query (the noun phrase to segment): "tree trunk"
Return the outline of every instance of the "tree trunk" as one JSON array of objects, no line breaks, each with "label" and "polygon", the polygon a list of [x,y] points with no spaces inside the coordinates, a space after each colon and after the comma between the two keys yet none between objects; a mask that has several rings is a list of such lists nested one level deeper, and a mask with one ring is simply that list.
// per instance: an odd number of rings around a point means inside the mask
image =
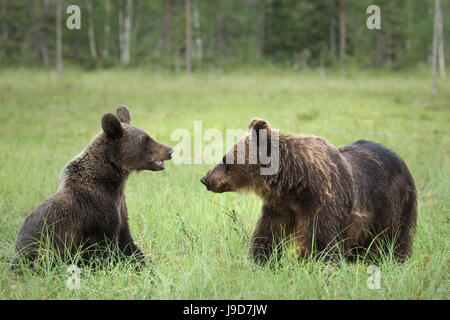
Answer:
[{"label": "tree trunk", "polygon": [[[40,49],[43,63],[46,67],[49,63],[49,59],[48,52],[47,48],[45,44],[45,39],[40,45]],[[45,38],[45,35],[44,36]]]},{"label": "tree trunk", "polygon": [[433,34],[432,55],[432,89],[431,91],[432,97],[436,97],[436,75],[438,48],[438,43],[439,37],[438,39],[439,27],[439,14],[440,0],[435,0],[434,5],[435,3],[434,10],[434,23]]},{"label": "tree trunk", "polygon": [[388,4],[388,11],[387,15],[388,21],[386,36],[386,45],[385,49],[386,61],[388,69],[391,70],[393,69],[394,61],[394,55],[395,51],[394,46],[394,29],[396,22],[396,18],[395,20],[396,14],[395,9],[393,1],[389,1]]},{"label": "tree trunk", "polygon": [[440,74],[441,78],[445,78],[446,76],[445,63],[444,46],[443,27],[443,23],[442,12],[440,6],[440,2],[438,5],[438,30],[439,34],[438,43],[438,51]]},{"label": "tree trunk", "polygon": [[376,46],[375,51],[375,66],[377,69],[381,68],[383,59],[383,37],[381,33],[382,32],[376,32],[375,37]]},{"label": "tree trunk", "polygon": [[132,10],[133,0],[127,0],[126,5],[125,12],[124,16],[124,11],[120,3],[118,7],[119,25],[119,39],[120,59],[122,63],[127,64],[130,62],[130,53],[131,39],[132,17]]},{"label": "tree trunk", "polygon": [[191,13],[190,0],[185,0],[185,14],[186,34],[186,74],[190,76],[191,70]]},{"label": "tree trunk", "polygon": [[226,37],[226,26],[224,14],[225,11],[221,5],[223,3],[219,0],[215,0],[215,5],[218,7],[214,14],[212,31],[213,37],[211,43],[211,52],[214,59],[218,61],[222,59],[223,52],[223,48],[225,43]]},{"label": "tree trunk", "polygon": [[[47,39],[48,33],[43,30],[42,25],[39,32],[39,42],[41,55],[43,63],[45,66],[49,65],[50,61],[47,45]],[[47,19],[48,16],[50,3],[48,1],[44,1],[43,6],[43,8],[40,13],[39,18],[42,24],[44,24]]]},{"label": "tree trunk", "polygon": [[387,45],[386,49],[387,61],[387,66],[389,70],[392,70],[393,66],[393,54],[394,50],[393,45],[393,36],[391,31],[388,31],[387,34]]},{"label": "tree trunk", "polygon": [[133,16],[133,0],[127,0],[126,13],[124,21],[124,45],[125,49],[124,54],[124,58],[123,62],[127,65],[130,61],[131,39],[132,20]]},{"label": "tree trunk", "polygon": [[62,59],[62,0],[56,0],[56,55],[57,59],[56,64],[58,72],[62,71],[63,64]]},{"label": "tree trunk", "polygon": [[94,28],[93,17],[92,0],[87,0],[86,6],[87,4],[88,18],[88,32],[89,44],[90,52],[92,59],[96,59],[97,57],[97,52],[95,40],[95,33]]},{"label": "tree trunk", "polygon": [[122,7],[119,2],[118,10],[119,18],[119,41],[120,61],[125,64],[129,64],[130,60],[131,32],[131,28],[133,15],[133,0],[127,0],[125,10],[125,16],[124,11]]},{"label": "tree trunk", "polygon": [[124,39],[123,28],[124,23],[123,20],[124,20],[123,13],[123,9],[121,5],[121,3],[119,3],[118,6],[118,27],[119,45],[119,49],[120,61],[123,62],[124,48],[124,42],[123,37]]},{"label": "tree trunk", "polygon": [[335,24],[335,16],[333,12],[330,18],[330,50],[333,61],[335,59],[336,49],[336,43]]},{"label": "tree trunk", "polygon": [[132,18],[131,22],[132,22],[131,26],[130,35],[130,56],[131,54],[131,44],[136,38],[138,34],[142,15],[142,12],[146,12],[143,6],[144,1],[142,0],[138,0],[137,3],[137,7],[133,8],[132,9]]},{"label": "tree trunk", "polygon": [[193,19],[195,35],[195,53],[194,55],[196,60],[198,61],[202,60],[203,53],[202,52],[202,41],[200,31],[199,13],[198,6],[198,0],[194,0],[193,5]]},{"label": "tree trunk", "polygon": [[345,66],[345,62],[346,44],[346,16],[345,5],[344,0],[340,0],[340,66],[341,70],[344,70]]},{"label": "tree trunk", "polygon": [[29,22],[28,29],[29,30],[30,44],[31,44],[30,49],[34,51],[36,60],[39,60],[41,56],[40,41],[41,41],[40,36],[40,14],[39,5],[34,2],[30,2],[27,8],[27,14]]},{"label": "tree trunk", "polygon": [[263,34],[262,39],[263,47],[262,52],[263,56],[268,56],[268,46],[270,30],[269,17],[269,5],[267,2],[264,4],[263,13]]},{"label": "tree trunk", "polygon": [[162,49],[164,53],[167,49],[168,49],[170,41],[170,37],[172,21],[172,17],[171,0],[163,0],[164,2],[164,14],[162,30]]},{"label": "tree trunk", "polygon": [[104,32],[104,43],[102,55],[105,57],[109,55],[109,49],[110,29],[110,22],[111,8],[111,4],[110,0],[105,0],[105,13]]},{"label": "tree trunk", "polygon": [[46,45],[47,41],[47,35],[45,31],[44,29],[43,31],[43,24],[44,24],[46,20],[46,16],[48,8],[46,4],[44,2],[44,7],[43,9],[39,8],[35,8],[37,16],[38,24],[39,24],[38,28],[37,39],[37,49],[39,53],[38,56],[42,58],[42,62],[46,67],[49,63],[49,57],[47,47]]},{"label": "tree trunk", "polygon": [[2,32],[2,38],[4,45],[4,49],[6,52],[6,44],[9,39],[8,21],[7,11],[7,7],[8,3],[7,0],[3,0],[2,3]]}]

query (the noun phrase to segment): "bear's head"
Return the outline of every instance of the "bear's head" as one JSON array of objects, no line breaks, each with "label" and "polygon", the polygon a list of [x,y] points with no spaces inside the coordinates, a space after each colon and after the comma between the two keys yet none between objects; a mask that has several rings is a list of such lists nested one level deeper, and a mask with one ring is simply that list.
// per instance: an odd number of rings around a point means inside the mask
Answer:
[{"label": "bear's head", "polygon": [[131,119],[128,107],[124,105],[120,105],[116,111],[116,115],[109,113],[104,114],[101,120],[102,127],[108,148],[108,153],[120,167],[129,171],[140,170],[150,170],[155,171],[164,170],[164,160],[170,160],[173,149],[155,140],[145,131],[130,124]]},{"label": "bear's head", "polygon": [[265,175],[262,171],[273,165],[274,161],[272,156],[278,152],[273,152],[274,143],[272,137],[275,132],[278,139],[278,131],[271,129],[269,123],[262,119],[255,118],[250,121],[247,134],[231,147],[223,157],[221,161],[210,170],[200,180],[206,187],[210,191],[217,193],[236,191],[243,189],[256,189],[252,188],[259,183],[261,177]]}]

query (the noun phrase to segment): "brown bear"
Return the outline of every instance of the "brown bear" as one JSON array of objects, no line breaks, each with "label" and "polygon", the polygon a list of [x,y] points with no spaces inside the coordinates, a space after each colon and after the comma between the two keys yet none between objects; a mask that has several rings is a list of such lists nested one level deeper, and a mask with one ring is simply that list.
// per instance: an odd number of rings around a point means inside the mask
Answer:
[{"label": "brown bear", "polygon": [[127,106],[121,105],[116,109],[116,115],[109,113],[104,114],[101,120],[102,131],[95,136],[83,151],[65,166],[61,174],[57,191],[26,218],[18,234],[15,249],[17,259],[33,260],[37,257],[39,249],[46,242],[63,258],[73,257],[74,253],[81,248],[83,255],[82,261],[107,253],[106,247],[116,249],[121,257],[133,257],[142,262],[144,254],[135,244],[130,233],[124,190],[127,179],[131,172],[143,170],[159,171],[164,169],[164,160],[170,160],[173,149],[155,140],[146,132],[130,124],[130,113]]},{"label": "brown bear", "polygon": [[[280,244],[283,240],[300,244],[300,256],[307,256],[314,253],[327,259],[342,254],[349,260],[354,260],[358,256],[372,259],[389,249],[393,250],[395,259],[402,261],[410,255],[413,235],[415,230],[417,214],[416,191],[413,179],[404,161],[392,151],[378,143],[362,140],[337,148],[325,139],[316,136],[279,134],[277,130],[273,130],[267,122],[261,119],[253,119],[248,126],[249,132],[228,151],[220,163],[211,169],[201,180],[208,190],[218,193],[231,191],[246,190],[256,193],[263,201],[262,212],[252,238],[251,252],[255,261],[264,264],[275,250],[280,253]],[[270,174],[261,174],[261,169],[271,166],[274,159],[278,161],[277,171]],[[244,146],[244,160],[239,163],[239,146]],[[260,157],[264,154],[268,155],[270,161],[263,163]],[[252,150],[257,150],[256,161],[251,162]],[[260,143],[263,137],[266,142],[265,149]],[[274,152],[272,146],[275,142],[277,146]],[[276,159],[270,152],[278,154]]]}]

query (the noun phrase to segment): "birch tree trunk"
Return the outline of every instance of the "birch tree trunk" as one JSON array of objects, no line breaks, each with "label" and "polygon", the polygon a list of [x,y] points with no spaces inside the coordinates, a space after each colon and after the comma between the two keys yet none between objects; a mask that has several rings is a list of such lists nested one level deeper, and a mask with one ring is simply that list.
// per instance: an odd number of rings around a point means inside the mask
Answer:
[{"label": "birch tree trunk", "polygon": [[433,35],[432,56],[432,88],[431,93],[433,98],[434,97],[436,96],[436,75],[438,48],[438,44],[439,36],[438,38],[439,28],[439,14],[440,0],[435,0],[434,3],[434,22]]},{"label": "birch tree trunk", "polygon": [[110,29],[110,22],[111,8],[111,4],[110,0],[105,0],[105,13],[104,32],[104,43],[102,55],[105,57],[109,55],[109,49]]},{"label": "birch tree trunk", "polygon": [[126,5],[125,12],[125,16],[122,6],[118,5],[119,27],[119,39],[120,59],[122,63],[127,64],[130,62],[130,54],[131,38],[132,18],[132,14],[133,0],[127,0]]},{"label": "birch tree trunk", "polygon": [[345,4],[344,0],[340,0],[340,66],[341,70],[344,70],[345,66],[345,62],[346,44],[346,19]]},{"label": "birch tree trunk", "polygon": [[49,62],[49,57],[47,47],[46,45],[47,41],[47,33],[43,29],[42,25],[44,20],[45,22],[48,10],[48,2],[44,1],[43,8],[35,3],[33,3],[31,16],[33,16],[32,20],[34,20],[33,25],[37,23],[36,30],[36,43],[37,59],[41,58],[44,65],[48,66]]},{"label": "birch tree trunk", "polygon": [[438,52],[439,62],[440,74],[441,78],[445,78],[446,76],[445,63],[444,46],[443,27],[443,23],[442,12],[440,6],[440,2],[438,5],[438,30],[439,34],[438,41]]},{"label": "birch tree trunk", "polygon": [[86,6],[87,4],[88,18],[88,32],[89,44],[90,52],[92,59],[96,59],[97,57],[97,52],[95,40],[95,34],[93,20],[92,0],[87,0]]},{"label": "birch tree trunk", "polygon": [[123,9],[120,3],[118,5],[118,29],[119,43],[119,47],[120,61],[123,62],[124,58],[124,24]]},{"label": "birch tree trunk", "polygon": [[194,56],[197,61],[201,61],[203,56],[202,49],[202,41],[200,31],[199,13],[198,6],[198,0],[194,0],[193,5],[193,20],[195,35],[195,52]]},{"label": "birch tree trunk", "polygon": [[62,71],[63,64],[62,59],[62,4],[61,0],[56,0],[56,55],[57,59],[56,60],[56,64],[58,72]]},{"label": "birch tree trunk", "polygon": [[185,13],[186,33],[186,74],[189,75],[191,74],[191,11],[190,0],[185,0]]},{"label": "birch tree trunk", "polygon": [[133,11],[133,0],[127,0],[126,13],[124,21],[124,55],[123,62],[127,65],[130,61],[131,38],[132,21]]}]

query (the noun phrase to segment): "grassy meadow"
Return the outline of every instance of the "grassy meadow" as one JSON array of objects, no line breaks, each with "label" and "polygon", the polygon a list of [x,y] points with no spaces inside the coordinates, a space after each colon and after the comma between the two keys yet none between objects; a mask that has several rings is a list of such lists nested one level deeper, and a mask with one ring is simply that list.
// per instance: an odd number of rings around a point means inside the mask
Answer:
[{"label": "grassy meadow", "polygon": [[[438,80],[438,97],[430,98],[431,79],[427,71],[397,73],[355,72],[339,73],[328,71],[324,74],[317,71],[296,72],[277,69],[250,71],[194,73],[191,77],[142,68],[138,70],[111,70],[86,72],[66,69],[60,76],[56,72],[20,69],[0,71],[0,299],[450,299],[450,285],[448,277],[450,238],[450,78]],[[371,275],[368,263],[331,263],[296,259],[289,249],[283,257],[281,265],[274,268],[256,266],[249,258],[248,234],[252,233],[260,212],[261,200],[252,194],[212,194],[198,181],[212,164],[176,164],[168,160],[165,171],[133,173],[126,188],[131,231],[136,242],[154,263],[137,274],[125,264],[105,265],[102,270],[82,269],[81,289],[69,290],[66,285],[66,265],[15,274],[9,268],[17,233],[25,217],[57,189],[59,175],[64,165],[79,153],[100,129],[100,118],[106,112],[113,112],[119,103],[130,106],[133,124],[146,130],[156,139],[173,147],[180,141],[171,141],[171,133],[183,127],[193,134],[194,120],[201,120],[203,129],[216,128],[225,134],[226,129],[246,129],[251,117],[264,118],[283,132],[312,134],[324,137],[338,147],[362,138],[376,141],[392,149],[405,160],[416,182],[419,209],[418,226],[411,259],[399,265],[388,256],[380,262],[381,289],[369,289],[366,282]]]}]

